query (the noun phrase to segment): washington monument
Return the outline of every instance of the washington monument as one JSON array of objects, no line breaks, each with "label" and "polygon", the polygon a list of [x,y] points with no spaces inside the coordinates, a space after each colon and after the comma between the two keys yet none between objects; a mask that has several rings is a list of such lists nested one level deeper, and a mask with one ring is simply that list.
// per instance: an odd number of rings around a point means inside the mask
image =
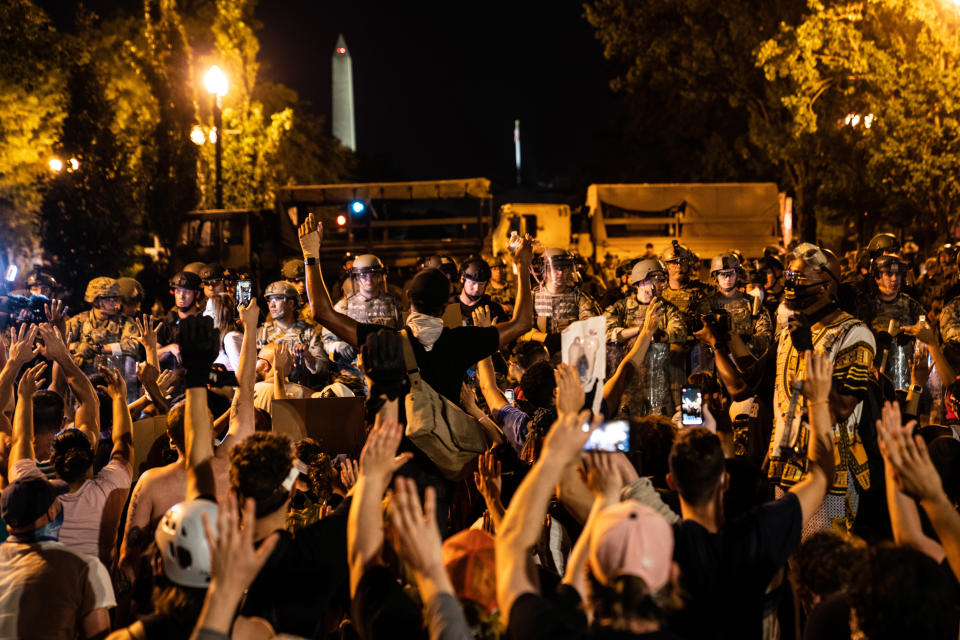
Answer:
[{"label": "washington monument", "polygon": [[340,33],[332,58],[332,128],[333,134],[345,146],[356,152],[354,105],[352,71],[352,60],[343,35]]}]

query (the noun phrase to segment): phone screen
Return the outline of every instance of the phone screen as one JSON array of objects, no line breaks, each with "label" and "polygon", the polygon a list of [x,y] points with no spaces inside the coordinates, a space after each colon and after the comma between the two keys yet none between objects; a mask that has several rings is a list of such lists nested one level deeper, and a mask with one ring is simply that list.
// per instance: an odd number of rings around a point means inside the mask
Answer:
[{"label": "phone screen", "polygon": [[248,280],[242,280],[237,283],[236,290],[236,296],[238,305],[245,306],[249,303],[252,296],[252,281]]},{"label": "phone screen", "polygon": [[584,447],[584,451],[617,452],[626,452],[630,450],[630,429],[629,422],[624,420],[617,420],[604,423],[592,432]]},{"label": "phone screen", "polygon": [[682,389],[681,402],[681,423],[685,426],[698,426],[703,424],[702,403],[702,393],[700,387],[685,387]]},{"label": "phone screen", "polygon": [[515,391],[512,389],[506,389],[503,393],[507,400],[512,404],[515,400]]}]

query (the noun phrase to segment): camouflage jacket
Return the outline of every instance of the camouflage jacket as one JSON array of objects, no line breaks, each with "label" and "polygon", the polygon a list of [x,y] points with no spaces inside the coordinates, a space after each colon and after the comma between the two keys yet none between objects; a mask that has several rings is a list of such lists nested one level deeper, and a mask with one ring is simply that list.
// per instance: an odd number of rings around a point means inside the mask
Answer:
[{"label": "camouflage jacket", "polygon": [[[402,314],[399,307],[392,295],[386,294],[368,300],[359,293],[355,293],[338,301],[334,307],[337,312],[346,315],[360,323],[369,323],[381,325],[395,329],[402,328]],[[323,328],[322,337],[324,349],[331,354],[344,342],[330,330]]]},{"label": "camouflage jacket", "polygon": [[575,288],[559,294],[551,294],[539,285],[533,292],[534,304],[534,328],[549,334],[559,334],[568,326],[576,321],[601,314],[595,301],[588,295]]},{"label": "camouflage jacket", "polygon": [[888,330],[890,320],[894,320],[897,328],[914,325],[919,321],[919,317],[925,313],[920,303],[904,293],[899,293],[895,299],[889,302],[884,302],[878,297],[863,298],[858,302],[858,317],[870,327],[874,334]]},{"label": "camouflage jacket", "polygon": [[[649,304],[641,303],[634,294],[618,301],[606,309],[604,313],[606,317],[606,338],[608,343],[618,343],[622,341],[620,336],[624,329],[636,327],[642,327]],[[666,341],[675,344],[680,344],[686,341],[687,335],[685,322],[678,309],[671,303],[664,301],[664,313],[657,328],[666,335]]]},{"label": "camouflage jacket", "polygon": [[956,297],[945,305],[939,318],[940,331],[942,340],[945,343],[951,342],[960,345],[960,297]]},{"label": "camouflage jacket", "polygon": [[502,305],[512,306],[515,304],[516,294],[517,293],[515,280],[508,279],[503,288],[495,289],[492,280],[488,285],[485,292],[494,301]]},{"label": "camouflage jacket", "polygon": [[661,295],[663,299],[669,302],[675,306],[684,317],[697,309],[700,302],[704,297],[710,293],[711,287],[697,280],[690,280],[682,289],[673,289],[668,286],[665,287]]},{"label": "camouflage jacket", "polygon": [[67,321],[65,340],[76,363],[82,368],[88,367],[105,346],[112,344],[119,343],[122,353],[135,359],[139,358],[139,331],[133,319],[120,315],[98,320],[93,309],[74,315]]},{"label": "camouflage jacket", "polygon": [[754,298],[739,291],[730,297],[723,296],[718,290],[702,298],[697,308],[697,313],[704,314],[722,310],[726,311],[730,315],[731,332],[736,333],[750,349],[754,356],[761,357],[769,348],[773,340],[773,325],[769,313],[763,308],[754,316],[753,311]]},{"label": "camouflage jacket", "polygon": [[958,275],[956,270],[944,271],[939,265],[934,269],[929,271],[917,280],[916,288],[920,296],[920,301],[924,308],[930,309],[937,303],[944,305],[949,301],[945,299],[948,290],[958,282]]},{"label": "camouflage jacket", "polygon": [[322,347],[318,325],[298,320],[289,327],[285,329],[276,321],[271,318],[259,327],[257,335],[257,348],[261,349],[264,345],[285,342],[291,347],[301,344],[306,345],[311,355],[321,361],[327,359]]}]

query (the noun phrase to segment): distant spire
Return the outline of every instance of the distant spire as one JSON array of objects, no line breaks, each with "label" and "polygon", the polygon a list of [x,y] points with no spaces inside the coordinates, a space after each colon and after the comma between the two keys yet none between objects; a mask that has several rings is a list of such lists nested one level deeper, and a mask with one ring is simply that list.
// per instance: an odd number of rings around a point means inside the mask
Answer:
[{"label": "distant spire", "polygon": [[352,60],[343,35],[339,34],[334,52],[331,59],[332,71],[332,128],[333,134],[345,146],[356,152],[353,86],[352,73]]}]

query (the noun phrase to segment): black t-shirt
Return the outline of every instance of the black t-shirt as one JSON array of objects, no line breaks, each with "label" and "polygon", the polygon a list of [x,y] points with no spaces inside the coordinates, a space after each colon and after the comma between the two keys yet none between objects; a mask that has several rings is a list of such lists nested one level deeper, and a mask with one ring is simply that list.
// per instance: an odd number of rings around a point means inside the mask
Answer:
[{"label": "black t-shirt", "polygon": [[685,520],[674,526],[675,542],[674,558],[680,569],[680,585],[684,594],[684,608],[671,622],[671,627],[684,637],[699,638],[725,638],[741,640],[761,637],[764,595],[767,586],[801,541],[802,514],[798,498],[791,492],[780,499],[758,507],[730,521],[717,533],[711,533],[695,521]]},{"label": "black t-shirt", "polygon": [[417,604],[408,596],[391,571],[381,566],[375,566],[367,569],[361,577],[351,607],[352,624],[361,640],[371,640],[400,637],[427,638],[421,612]]},{"label": "black t-shirt", "polygon": [[508,638],[519,640],[579,638],[604,638],[630,640],[672,640],[678,637],[666,630],[640,634],[616,631],[598,626],[589,627],[582,606],[582,602],[579,593],[568,585],[560,584],[551,599],[535,593],[526,593],[516,599],[511,608],[507,633]]},{"label": "black t-shirt", "polygon": [[348,582],[346,534],[348,511],[352,499],[348,498],[331,514],[297,532],[295,537],[284,531],[279,532],[280,538],[270,557],[249,589],[240,615],[262,617],[269,622],[277,633],[287,633],[308,638],[324,636],[327,609],[340,592],[345,592]]},{"label": "black t-shirt", "polygon": [[[459,401],[462,381],[468,368],[479,361],[495,353],[499,348],[499,333],[495,327],[459,327],[444,329],[429,353],[417,339],[412,338],[411,342],[422,379],[436,391],[459,406]],[[357,327],[358,345],[365,344],[367,336],[384,328],[382,325],[359,323]]]},{"label": "black t-shirt", "polygon": [[491,299],[489,295],[484,294],[474,305],[467,305],[458,297],[462,317],[465,326],[473,326],[472,314],[474,310],[485,306],[489,307],[491,319],[494,323],[501,323],[511,320],[499,303]]}]

